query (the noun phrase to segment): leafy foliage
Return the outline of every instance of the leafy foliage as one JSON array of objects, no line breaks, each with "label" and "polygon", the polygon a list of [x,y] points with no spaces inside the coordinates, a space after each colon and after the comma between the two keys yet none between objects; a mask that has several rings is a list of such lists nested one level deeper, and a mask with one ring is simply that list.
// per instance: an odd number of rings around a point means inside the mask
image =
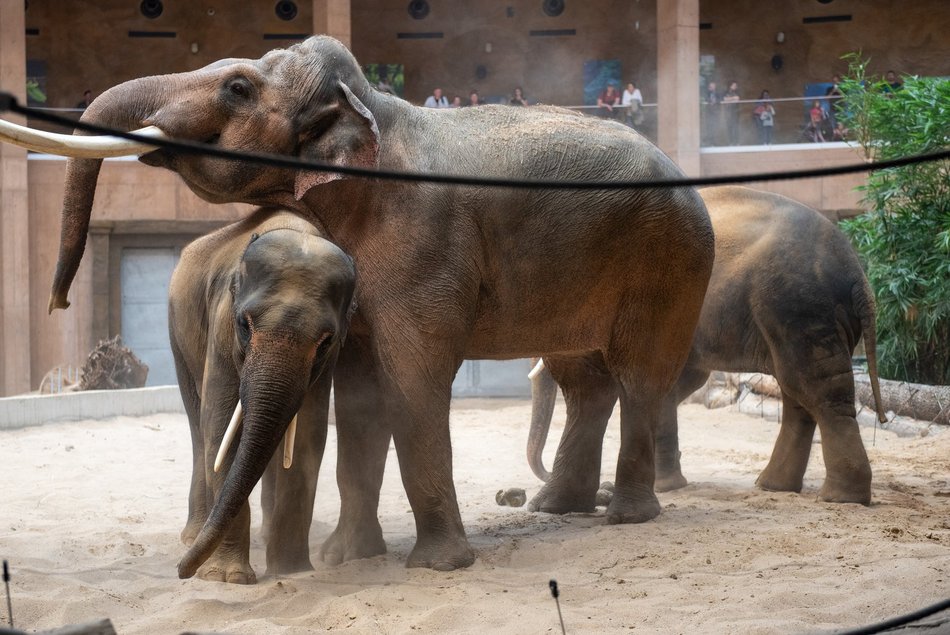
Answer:
[{"label": "leafy foliage", "polygon": [[27,94],[31,100],[41,103],[45,103],[47,98],[39,84],[39,83],[29,78],[26,83],[26,90]]},{"label": "leafy foliage", "polygon": [[[881,375],[889,378],[932,384],[950,384],[950,160],[871,172],[862,188],[868,213],[842,223],[864,263],[877,301],[878,356]],[[848,57],[850,65],[849,76],[841,85],[844,96],[838,115],[869,159],[882,160],[942,150],[950,146],[950,79],[904,76],[902,87],[895,89],[882,80],[865,75],[867,62],[854,53]]]}]

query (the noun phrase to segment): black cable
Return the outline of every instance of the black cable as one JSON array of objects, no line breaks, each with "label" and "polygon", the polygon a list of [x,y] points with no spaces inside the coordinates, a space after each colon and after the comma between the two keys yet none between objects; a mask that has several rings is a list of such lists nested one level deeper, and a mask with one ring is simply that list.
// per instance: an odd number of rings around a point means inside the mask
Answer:
[{"label": "black cable", "polygon": [[5,584],[7,600],[9,625],[12,630],[14,628],[14,624],[12,612],[12,603],[9,585],[10,578],[7,560],[3,560],[2,566],[3,574],[3,580]]},{"label": "black cable", "polygon": [[836,635],[869,635],[884,632],[919,620],[944,610],[950,609],[950,598],[905,615],[892,618],[875,624],[869,625],[846,631],[836,631]]},{"label": "black cable", "polygon": [[549,586],[552,597],[555,599],[556,604],[561,628],[562,632],[562,635],[566,635],[566,633],[559,603],[559,592],[556,580],[552,578],[549,582]]},{"label": "black cable", "polygon": [[200,154],[270,166],[337,173],[378,179],[524,189],[594,189],[607,190],[688,187],[824,177],[900,167],[950,158],[950,150],[946,150],[882,161],[804,170],[771,172],[745,175],[733,175],[639,181],[554,181],[537,179],[521,180],[502,178],[439,174],[429,174],[331,165],[319,162],[305,161],[295,157],[265,153],[242,153],[199,142],[150,138],[71,119],[20,105],[11,94],[0,92],[0,111],[7,110],[44,121],[102,135],[109,135],[189,154]]}]

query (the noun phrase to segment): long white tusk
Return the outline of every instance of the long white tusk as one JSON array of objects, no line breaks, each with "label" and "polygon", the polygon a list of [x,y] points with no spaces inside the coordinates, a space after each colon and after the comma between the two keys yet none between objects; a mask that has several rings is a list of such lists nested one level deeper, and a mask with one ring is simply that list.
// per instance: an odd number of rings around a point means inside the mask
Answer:
[{"label": "long white tusk", "polygon": [[285,436],[285,440],[283,462],[283,467],[288,470],[292,465],[295,439],[297,424],[297,415],[295,415],[289,425]]},{"label": "long white tusk", "polygon": [[533,368],[528,374],[528,379],[534,379],[544,368],[544,363],[543,359],[539,359],[537,363]]},{"label": "long white tusk", "polygon": [[[155,150],[156,146],[113,136],[85,136],[61,134],[32,129],[0,119],[0,140],[35,151],[76,158],[103,158],[139,155]],[[155,126],[149,126],[132,132],[134,134],[157,139],[168,139],[167,135]]]},{"label": "long white tusk", "polygon": [[214,472],[218,472],[222,464],[230,446],[240,427],[243,420],[243,409],[240,399],[235,408],[233,415],[225,432],[215,460],[214,468]]}]

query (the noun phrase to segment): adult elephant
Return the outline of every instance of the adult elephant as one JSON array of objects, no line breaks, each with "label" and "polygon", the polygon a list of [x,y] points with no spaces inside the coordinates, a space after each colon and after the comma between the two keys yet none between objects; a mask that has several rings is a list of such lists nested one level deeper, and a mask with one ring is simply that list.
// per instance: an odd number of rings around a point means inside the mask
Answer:
[{"label": "adult elephant", "polygon": [[[716,259],[688,361],[673,390],[667,395],[656,441],[656,491],[665,491],[683,487],[687,482],[681,471],[676,410],[678,404],[704,384],[712,370],[774,374],[782,391],[783,418],[771,459],[755,483],[765,490],[800,492],[816,426],[820,429],[827,476],[818,497],[828,502],[870,503],[871,470],[855,417],[852,353],[863,336],[876,408],[884,422],[876,366],[874,299],[861,265],[846,237],[819,213],[786,197],[736,186],[700,189],[716,234]],[[597,381],[597,375],[545,358],[545,369],[532,373],[533,410],[527,451],[529,464],[537,477],[550,482],[529,505],[535,510],[568,511],[544,506],[561,482],[584,483],[570,511],[592,510],[600,474],[600,460],[592,461],[591,444],[599,444],[618,393],[613,382],[601,381],[601,392],[586,397],[600,406],[600,419],[581,429],[570,413],[578,408],[578,386]],[[566,429],[555,460],[554,478],[544,467],[541,455],[553,413],[558,383],[563,388],[569,413]]]},{"label": "adult elephant", "polygon": [[[159,149],[140,157],[143,162],[177,171],[195,193],[213,202],[237,201],[284,206],[322,224],[329,238],[354,257],[360,275],[359,306],[334,376],[342,505],[339,525],[323,546],[322,557],[332,563],[385,551],[376,508],[391,431],[418,536],[407,565],[449,570],[472,563],[475,556],[464,534],[453,482],[448,419],[452,379],[464,358],[503,359],[555,353],[567,357],[591,354],[622,387],[624,442],[618,459],[616,495],[609,510],[608,522],[643,522],[661,512],[653,490],[653,446],[663,396],[670,390],[686,359],[713,260],[713,235],[702,199],[690,188],[634,190],[568,190],[497,188],[343,178],[339,173],[274,168]],[[544,109],[491,106],[452,110],[423,109],[371,88],[349,50],[331,37],[314,37],[288,49],[272,51],[258,60],[224,60],[194,72],[134,80],[105,91],[83,114],[83,120],[128,129],[151,123],[172,137],[209,142],[224,148],[270,152],[348,166],[531,179],[625,180],[676,177],[682,173],[661,151],[626,126]],[[82,254],[100,161],[76,158],[68,163],[60,258],[50,306],[61,307]]]},{"label": "adult elephant", "polygon": [[[169,292],[169,333],[179,384],[191,429],[193,461],[188,520],[181,539],[193,547],[194,561],[207,558],[198,575],[204,579],[251,584],[257,580],[249,562],[249,494],[263,474],[263,502],[267,573],[278,574],[310,569],[309,535],[318,474],[326,441],[329,394],[335,360],[346,335],[355,287],[355,271],[352,260],[300,216],[273,209],[259,209],[248,217],[189,244],[172,276]],[[243,428],[237,444],[229,443],[243,419]],[[284,451],[275,453],[284,435]]]}]

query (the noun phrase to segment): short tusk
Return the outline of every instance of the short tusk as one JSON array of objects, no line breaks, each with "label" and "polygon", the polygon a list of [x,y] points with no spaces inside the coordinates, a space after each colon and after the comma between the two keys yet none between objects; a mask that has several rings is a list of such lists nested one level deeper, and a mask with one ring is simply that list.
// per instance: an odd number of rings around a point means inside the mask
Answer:
[{"label": "short tusk", "polygon": [[[0,141],[5,141],[35,151],[75,158],[104,158],[139,155],[155,150],[156,146],[113,136],[87,136],[60,134],[28,128],[0,119]],[[150,126],[131,132],[134,134],[156,139],[168,139],[167,135],[155,126]]]},{"label": "short tusk", "polygon": [[295,439],[297,424],[297,415],[295,415],[289,425],[285,437],[283,464],[284,469],[289,469],[292,464]]},{"label": "short tusk", "polygon": [[243,420],[243,409],[240,399],[235,408],[233,415],[225,432],[215,460],[214,468],[214,472],[218,473],[230,446],[240,427]]},{"label": "short tusk", "polygon": [[528,374],[528,378],[533,380],[544,368],[544,363],[543,359],[539,359],[537,363],[533,368]]}]

